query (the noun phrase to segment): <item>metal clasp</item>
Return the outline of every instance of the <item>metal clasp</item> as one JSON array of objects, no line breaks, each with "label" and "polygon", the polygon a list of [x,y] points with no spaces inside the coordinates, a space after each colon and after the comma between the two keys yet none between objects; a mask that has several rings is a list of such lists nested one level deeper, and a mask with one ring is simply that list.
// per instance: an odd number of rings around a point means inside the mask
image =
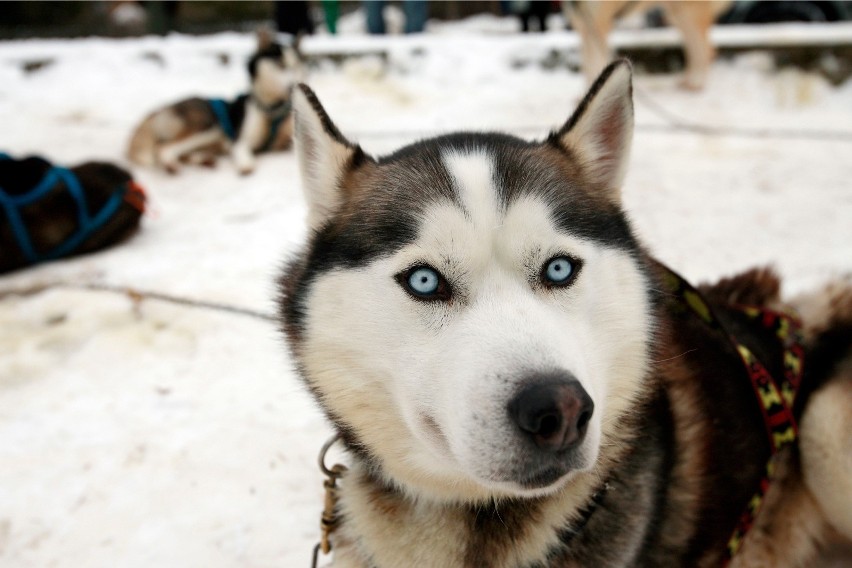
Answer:
[{"label": "metal clasp", "polygon": [[326,477],[323,484],[325,490],[324,505],[320,523],[321,533],[320,541],[313,549],[311,568],[317,568],[320,554],[325,555],[329,554],[332,548],[330,537],[337,527],[340,520],[336,511],[338,492],[337,480],[347,471],[346,467],[340,464],[335,464],[330,470],[325,463],[326,455],[331,447],[340,440],[340,435],[338,434],[328,440],[323,446],[320,452],[318,461],[320,469]]}]

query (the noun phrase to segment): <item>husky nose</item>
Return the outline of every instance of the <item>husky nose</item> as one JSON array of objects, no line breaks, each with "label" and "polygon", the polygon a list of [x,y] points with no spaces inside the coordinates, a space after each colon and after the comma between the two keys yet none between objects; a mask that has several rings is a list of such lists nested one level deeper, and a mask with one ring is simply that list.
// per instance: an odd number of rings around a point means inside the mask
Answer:
[{"label": "husky nose", "polygon": [[533,384],[523,389],[509,402],[508,409],[511,417],[524,433],[530,437],[538,447],[545,451],[556,452],[567,448],[580,442],[585,435],[594,407],[592,400],[577,380],[572,378]]}]

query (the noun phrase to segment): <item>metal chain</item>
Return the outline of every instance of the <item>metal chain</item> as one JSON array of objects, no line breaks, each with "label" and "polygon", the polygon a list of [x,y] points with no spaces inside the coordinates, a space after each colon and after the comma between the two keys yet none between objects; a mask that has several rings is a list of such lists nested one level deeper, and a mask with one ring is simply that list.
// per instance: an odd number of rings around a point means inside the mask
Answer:
[{"label": "metal chain", "polygon": [[323,483],[325,491],[324,506],[320,522],[321,534],[320,541],[314,548],[312,557],[311,568],[317,568],[320,555],[328,555],[332,549],[330,537],[339,525],[340,519],[337,513],[336,508],[338,497],[338,489],[337,482],[348,469],[342,464],[336,464],[330,468],[326,466],[325,461],[326,455],[331,447],[342,438],[337,433],[327,441],[321,449],[318,461],[320,470],[326,477]]}]

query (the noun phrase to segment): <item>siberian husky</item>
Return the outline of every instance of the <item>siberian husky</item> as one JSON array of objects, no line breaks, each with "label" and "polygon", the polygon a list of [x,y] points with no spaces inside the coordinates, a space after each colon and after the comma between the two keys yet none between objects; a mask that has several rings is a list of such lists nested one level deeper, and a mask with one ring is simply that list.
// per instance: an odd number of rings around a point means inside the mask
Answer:
[{"label": "siberian husky", "polygon": [[292,45],[283,46],[275,41],[271,32],[262,29],[258,34],[258,49],[248,62],[248,70],[251,80],[251,92],[239,96],[233,101],[195,97],[179,101],[149,114],[132,134],[128,149],[128,158],[136,164],[146,166],[160,166],[171,172],[177,171],[181,162],[213,163],[218,155],[229,151],[238,170],[242,174],[252,173],[255,166],[254,153],[288,149],[292,140],[291,92],[294,85],[303,79],[303,70],[296,40]]},{"label": "siberian husky", "polygon": [[[381,158],[371,157],[341,134],[310,89],[300,84],[294,95],[296,145],[308,208],[309,239],[303,251],[290,261],[281,279],[281,324],[302,377],[341,437],[351,462],[341,482],[336,512],[340,522],[332,537],[335,567],[469,567],[770,566],[808,566],[826,543],[852,538],[852,282],[841,282],[795,302],[805,320],[800,338],[779,297],[779,281],[769,269],[759,269],[695,289],[657,261],[635,237],[619,196],[633,129],[630,64],[622,60],[606,67],[571,118],[543,142],[528,142],[504,134],[458,133],[421,141]],[[792,444],[798,422],[801,444]]]}]

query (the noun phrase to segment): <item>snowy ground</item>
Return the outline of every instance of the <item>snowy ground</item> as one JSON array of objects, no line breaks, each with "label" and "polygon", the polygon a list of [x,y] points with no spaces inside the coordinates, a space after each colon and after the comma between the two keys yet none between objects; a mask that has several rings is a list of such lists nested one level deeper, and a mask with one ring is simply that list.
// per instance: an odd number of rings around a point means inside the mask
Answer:
[{"label": "snowy ground", "polygon": [[[255,176],[239,178],[226,159],[216,171],[189,169],[175,177],[141,169],[134,173],[150,194],[151,210],[139,235],[121,247],[95,255],[46,265],[0,278],[0,566],[137,567],[162,566],[249,567],[304,567],[317,537],[322,494],[315,453],[330,432],[295,377],[275,326],[261,319],[151,300],[135,303],[124,294],[59,288],[23,295],[7,293],[56,282],[126,286],[272,313],[275,275],[281,260],[304,238],[303,206],[295,157],[288,153],[262,157]],[[773,263],[787,279],[787,292],[798,292],[852,268],[852,141],[692,135],[660,128],[666,122],[639,99],[636,139],[624,196],[638,232],[663,260],[694,280],[718,277],[754,264]],[[192,94],[232,96],[244,86],[243,63],[254,42],[249,36],[227,34],[201,38],[8,42],[0,45],[0,148],[18,156],[37,152],[69,166],[89,158],[123,162],[123,148],[131,128],[151,107]],[[450,32],[429,35],[414,52],[404,41],[391,40],[388,63],[369,57],[315,68],[309,80],[341,128],[377,154],[426,134],[454,129],[500,129],[535,138],[564,121],[583,92],[583,79],[565,69],[545,70],[535,62],[547,56],[544,36],[470,35]],[[637,76],[637,91],[685,120],[716,126],[852,131],[852,83],[833,88],[819,77],[794,70],[774,71],[766,54],[751,54],[714,65],[707,90],[699,94],[677,91],[675,76]],[[35,73],[23,73],[20,61],[52,57],[56,62]],[[230,55],[230,65],[220,64],[219,53]]]}]

